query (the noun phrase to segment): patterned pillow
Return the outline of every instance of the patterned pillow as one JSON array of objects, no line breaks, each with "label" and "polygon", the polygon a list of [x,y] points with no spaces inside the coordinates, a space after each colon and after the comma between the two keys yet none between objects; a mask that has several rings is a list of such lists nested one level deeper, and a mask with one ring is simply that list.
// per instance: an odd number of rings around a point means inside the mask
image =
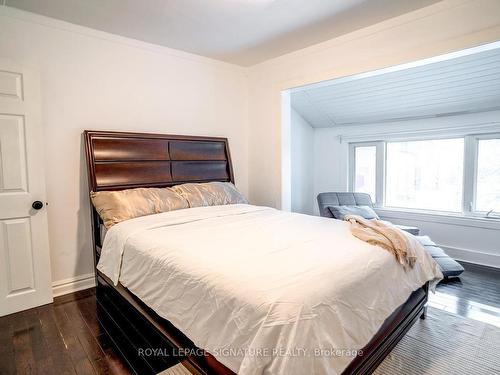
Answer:
[{"label": "patterned pillow", "polygon": [[240,203],[245,204],[249,203],[246,199],[237,189],[232,183],[226,182],[211,182],[207,183],[188,183],[172,187],[173,190],[187,200],[190,207],[210,206],[217,205],[239,204]]},{"label": "patterned pillow", "polygon": [[335,219],[344,220],[345,215],[357,215],[369,220],[374,219],[379,219],[379,217],[373,209],[369,206],[328,206],[328,208]]},{"label": "patterned pillow", "polygon": [[91,192],[91,199],[106,228],[108,228],[122,221],[137,217],[164,212],[181,209],[190,207],[185,199],[169,188],[138,188],[118,191],[111,191]]}]

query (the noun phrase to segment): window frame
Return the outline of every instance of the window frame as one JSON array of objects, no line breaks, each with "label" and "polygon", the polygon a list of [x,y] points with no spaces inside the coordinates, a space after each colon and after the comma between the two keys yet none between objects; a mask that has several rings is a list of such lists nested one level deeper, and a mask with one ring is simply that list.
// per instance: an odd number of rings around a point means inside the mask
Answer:
[{"label": "window frame", "polygon": [[[376,146],[376,200],[374,204],[377,208],[393,210],[428,213],[450,215],[457,215],[481,218],[485,218],[487,211],[476,211],[476,205],[479,140],[496,139],[500,139],[500,132],[490,132],[492,133],[456,135],[452,134],[448,135],[444,134],[436,135],[425,137],[401,137],[372,141],[361,141],[349,142],[348,153],[348,190],[354,193],[355,181],[355,151],[356,147]],[[388,142],[405,142],[448,139],[457,139],[461,137],[464,141],[463,170],[462,195],[462,212],[450,211],[440,211],[421,208],[390,207],[385,205],[386,198],[387,146]],[[500,219],[500,215],[496,212],[494,212],[487,218],[492,219]]]},{"label": "window frame", "polygon": [[[383,207],[384,203],[385,189],[385,147],[386,142],[382,141],[370,141],[366,142],[355,142],[349,143],[349,176],[348,187],[349,191],[353,192],[355,188],[355,175],[356,167],[355,152],[357,147],[376,147],[376,151],[375,192],[375,201],[372,203],[377,207]],[[378,177],[383,175],[383,178]]]},{"label": "window frame", "polygon": [[[465,138],[467,157],[467,162],[470,169],[468,179],[465,178],[465,174],[467,163],[464,167],[464,214],[474,216],[485,217],[488,211],[481,211],[477,210],[477,181],[479,165],[478,166],[479,158],[479,141],[483,140],[500,139],[500,133],[489,133],[483,134],[466,135]],[[500,218],[500,214],[495,211],[489,216],[492,218]],[[467,148],[467,143],[468,145],[468,151]]]}]

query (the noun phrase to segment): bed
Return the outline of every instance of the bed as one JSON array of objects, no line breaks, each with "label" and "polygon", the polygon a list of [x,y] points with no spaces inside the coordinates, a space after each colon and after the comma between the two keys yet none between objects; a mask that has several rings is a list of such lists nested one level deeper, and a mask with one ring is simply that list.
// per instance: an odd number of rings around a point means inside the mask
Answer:
[{"label": "bed", "polygon": [[[347,235],[344,223],[332,224],[331,220],[281,212],[270,208],[245,205],[191,208],[129,220],[112,227],[106,234],[107,245],[102,259],[102,222],[92,207],[92,223],[97,284],[97,298],[101,323],[131,368],[138,373],[156,373],[179,361],[193,373],[207,374],[262,373],[301,373],[313,371],[323,373],[370,374],[419,317],[424,315],[429,287],[428,275],[421,273],[399,291],[385,293],[381,275],[394,272],[391,280],[401,278],[400,270],[391,266],[387,254],[373,251],[368,244],[355,244],[364,257],[374,257],[358,270],[356,263],[359,258],[344,256],[334,261],[324,251],[332,239],[343,238],[338,246],[346,248],[359,241]],[[222,138],[114,132],[84,131],[90,191],[117,190],[139,187],[165,187],[190,182],[235,182],[227,139]],[[246,353],[223,354],[224,345],[254,349],[272,348],[284,342],[302,343],[306,337],[314,337],[321,341],[321,359],[301,357],[299,344],[285,352],[251,356]],[[352,342],[365,343],[353,353],[339,359],[327,349],[340,348],[350,350]],[[346,303],[370,304],[373,311],[366,315]],[[342,270],[342,276],[328,276],[332,269]],[[335,295],[337,302],[326,301],[323,295]],[[366,320],[366,327],[359,324],[354,336],[352,326]],[[350,288],[343,295],[339,290],[342,283]],[[267,300],[281,301],[267,306]],[[315,305],[314,312],[303,307]],[[262,265],[262,259],[269,260],[269,265]],[[150,348],[149,355],[144,355],[144,348]],[[382,285],[378,290],[371,285]]]}]

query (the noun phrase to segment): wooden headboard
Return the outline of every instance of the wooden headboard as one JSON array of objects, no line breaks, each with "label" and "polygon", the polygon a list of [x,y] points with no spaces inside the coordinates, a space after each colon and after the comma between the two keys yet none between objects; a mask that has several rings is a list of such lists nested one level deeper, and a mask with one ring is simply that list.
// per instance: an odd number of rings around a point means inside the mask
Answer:
[{"label": "wooden headboard", "polygon": [[[234,182],[234,177],[227,138],[122,132],[98,131],[85,130],[84,136],[89,186],[89,191],[118,190],[141,187],[166,187],[189,182],[206,182],[215,181]],[[92,226],[96,259],[96,263],[100,253],[101,240],[100,233],[100,218],[92,207]]]},{"label": "wooden headboard", "polygon": [[227,139],[222,138],[122,132],[92,131],[84,131],[89,184],[90,191],[117,190],[139,187],[165,187],[188,182],[228,181],[235,183]]}]

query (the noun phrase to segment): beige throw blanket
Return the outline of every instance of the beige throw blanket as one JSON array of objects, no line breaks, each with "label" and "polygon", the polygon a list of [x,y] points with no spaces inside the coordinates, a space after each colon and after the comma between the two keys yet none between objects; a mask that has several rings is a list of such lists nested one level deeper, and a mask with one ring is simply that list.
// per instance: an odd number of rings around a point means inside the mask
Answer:
[{"label": "beige throw blanket", "polygon": [[356,237],[368,243],[384,248],[394,255],[397,261],[407,270],[413,268],[416,261],[416,253],[415,248],[423,246],[410,234],[405,232],[388,222],[380,220],[368,220],[356,215],[346,215],[344,219],[350,223],[350,229],[352,234]]}]

